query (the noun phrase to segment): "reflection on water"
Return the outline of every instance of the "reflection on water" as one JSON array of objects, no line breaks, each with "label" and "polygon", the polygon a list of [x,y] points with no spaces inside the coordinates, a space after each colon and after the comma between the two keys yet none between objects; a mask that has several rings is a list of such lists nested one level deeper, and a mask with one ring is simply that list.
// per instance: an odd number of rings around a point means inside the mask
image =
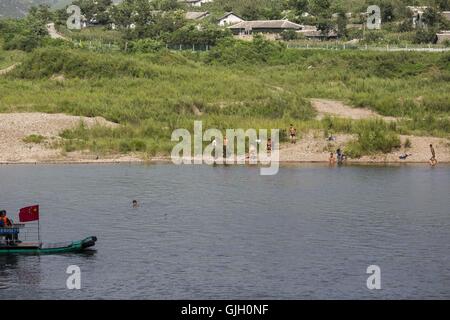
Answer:
[{"label": "reflection on water", "polygon": [[12,288],[18,284],[26,284],[32,286],[39,286],[41,279],[41,275],[40,268],[41,270],[40,257],[38,256],[28,257],[27,259],[23,259],[19,256],[0,256],[0,288],[5,289]]},{"label": "reflection on water", "polygon": [[[25,299],[73,299],[118,298],[132,299],[273,298],[281,299],[320,298],[450,298],[450,216],[449,209],[450,167],[443,165],[433,169],[425,166],[348,166],[332,168],[320,165],[284,166],[276,176],[260,176],[258,167],[224,167],[156,165],[152,166],[130,165],[50,166],[0,166],[0,206],[13,213],[20,207],[36,203],[41,205],[41,233],[45,241],[55,242],[80,239],[95,234],[99,239],[94,251],[88,253],[45,256],[0,256],[0,298]],[[366,289],[366,267],[372,264],[380,265],[382,273],[382,290],[374,292]],[[68,265],[79,265],[82,272],[82,290],[66,290],[67,270]],[[132,199],[138,200],[140,208],[132,208]]]}]

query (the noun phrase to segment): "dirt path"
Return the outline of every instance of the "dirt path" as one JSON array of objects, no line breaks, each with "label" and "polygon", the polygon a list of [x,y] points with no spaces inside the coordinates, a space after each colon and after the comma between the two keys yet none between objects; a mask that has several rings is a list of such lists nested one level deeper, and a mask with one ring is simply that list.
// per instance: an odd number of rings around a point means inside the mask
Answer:
[{"label": "dirt path", "polygon": [[[61,139],[58,135],[64,130],[76,127],[82,121],[88,128],[97,125],[112,127],[118,126],[117,124],[110,122],[100,117],[92,118],[73,116],[62,114],[28,113],[10,113],[8,114],[0,114],[0,163],[22,163],[63,161],[78,161],[83,162],[96,159],[96,155],[87,153],[77,152],[63,155],[61,150],[53,148],[51,145]],[[31,135],[43,136],[46,139],[40,143],[26,143],[22,140]],[[111,159],[99,159],[99,161],[130,161],[139,160],[132,156],[123,157],[119,156]]]},{"label": "dirt path", "polygon": [[57,32],[56,28],[54,23],[50,23],[48,24],[47,25],[47,30],[49,34],[49,35],[52,39],[56,39],[69,40]]},{"label": "dirt path", "polygon": [[0,75],[4,75],[10,72],[15,69],[18,65],[17,63],[15,64],[14,64],[4,69],[0,69]]},{"label": "dirt path", "polygon": [[386,121],[396,121],[396,117],[388,117],[382,116],[375,112],[371,110],[362,108],[354,108],[346,105],[340,101],[324,99],[311,99],[312,106],[318,111],[317,119],[321,119],[325,116],[328,115],[345,118],[357,120],[362,119],[374,118],[378,118],[382,119]]}]

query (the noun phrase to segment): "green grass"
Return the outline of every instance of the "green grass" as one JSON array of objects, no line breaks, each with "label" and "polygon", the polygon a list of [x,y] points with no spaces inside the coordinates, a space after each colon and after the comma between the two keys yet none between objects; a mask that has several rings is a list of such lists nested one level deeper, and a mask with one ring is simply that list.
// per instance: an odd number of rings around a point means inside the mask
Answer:
[{"label": "green grass", "polygon": [[[344,52],[286,49],[282,46],[271,44],[228,43],[226,48],[222,45],[207,53],[175,53],[164,50],[153,54],[98,53],[79,49],[43,48],[26,55],[21,66],[6,77],[0,77],[0,112],[35,111],[90,116],[102,116],[123,126],[116,129],[97,127],[89,129],[83,126],[63,133],[65,151],[88,149],[100,153],[114,153],[141,152],[151,155],[169,153],[173,144],[170,140],[172,130],[179,128],[192,129],[194,120],[203,120],[205,128],[280,128],[284,140],[287,128],[291,122],[301,131],[312,129],[356,134],[358,139],[349,146],[349,153],[356,157],[366,154],[391,151],[399,145],[398,134],[418,134],[448,137],[450,133],[450,53],[378,52],[348,51]],[[406,118],[396,123],[389,123],[327,118],[321,121],[314,120],[315,113],[308,98],[326,98],[342,100],[354,105],[372,109],[384,115]],[[63,74],[66,80],[62,82],[50,80],[54,74]],[[202,112],[201,116],[196,115],[196,108]]]},{"label": "green grass", "polygon": [[24,141],[22,142],[28,143],[39,144],[45,141],[45,137],[41,135],[37,135],[33,134],[21,139]]},{"label": "green grass", "polygon": [[0,39],[0,69],[3,69],[21,61],[21,60],[24,56],[24,53],[20,51],[6,51],[2,49],[3,45],[1,38]]},{"label": "green grass", "polygon": [[58,25],[57,27],[59,32],[65,36],[75,41],[80,42],[99,41],[103,43],[118,43],[123,41],[121,33],[118,31],[112,30],[108,30],[103,27],[93,27],[85,28],[81,30],[70,30],[65,26]]}]

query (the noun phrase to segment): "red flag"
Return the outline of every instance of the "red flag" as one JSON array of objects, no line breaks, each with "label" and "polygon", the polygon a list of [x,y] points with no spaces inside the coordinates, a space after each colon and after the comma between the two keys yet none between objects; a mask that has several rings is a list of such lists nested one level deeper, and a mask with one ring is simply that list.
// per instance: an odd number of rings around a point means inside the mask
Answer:
[{"label": "red flag", "polygon": [[39,220],[39,205],[35,205],[35,206],[26,207],[21,209],[20,208],[19,217],[20,222],[27,222]]}]

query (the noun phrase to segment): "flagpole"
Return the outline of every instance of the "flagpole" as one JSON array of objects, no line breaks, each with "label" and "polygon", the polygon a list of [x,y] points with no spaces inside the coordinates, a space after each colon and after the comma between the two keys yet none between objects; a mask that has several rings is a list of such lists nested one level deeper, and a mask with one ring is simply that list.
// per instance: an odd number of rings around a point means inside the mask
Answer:
[{"label": "flagpole", "polygon": [[40,219],[38,219],[38,239],[39,245],[41,243],[40,234]]}]

